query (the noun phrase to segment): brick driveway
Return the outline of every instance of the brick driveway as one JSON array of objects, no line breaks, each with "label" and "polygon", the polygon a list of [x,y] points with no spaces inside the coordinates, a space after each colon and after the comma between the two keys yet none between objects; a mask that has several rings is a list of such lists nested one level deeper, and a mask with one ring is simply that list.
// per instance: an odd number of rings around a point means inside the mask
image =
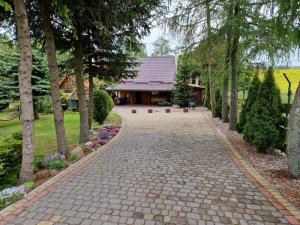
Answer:
[{"label": "brick driveway", "polygon": [[61,224],[148,224],[163,224],[167,225],[180,224],[270,224],[289,224],[282,214],[269,202],[243,174],[228,155],[215,133],[211,125],[201,112],[186,113],[174,112],[168,114],[161,112],[155,112],[149,115],[143,108],[139,109],[137,114],[129,114],[129,108],[118,108],[119,113],[123,116],[126,126],[123,135],[101,155],[89,161],[85,167],[63,181],[55,188],[19,214],[10,224],[38,224],[42,225]]}]

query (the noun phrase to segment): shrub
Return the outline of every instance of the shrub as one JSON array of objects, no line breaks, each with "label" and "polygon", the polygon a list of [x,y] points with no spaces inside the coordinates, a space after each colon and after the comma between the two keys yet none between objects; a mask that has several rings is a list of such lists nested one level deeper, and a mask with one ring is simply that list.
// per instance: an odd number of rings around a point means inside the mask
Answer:
[{"label": "shrub", "polygon": [[68,166],[65,161],[64,159],[64,155],[59,154],[61,153],[57,153],[53,156],[49,154],[44,160],[43,160],[38,163],[38,168],[41,169],[57,170],[61,170],[67,167]]},{"label": "shrub", "polygon": [[14,134],[13,134],[11,138],[5,139],[3,143],[0,147],[0,188],[2,191],[2,189],[16,185],[18,180],[21,166],[22,156],[22,134],[18,133]]},{"label": "shrub", "polygon": [[266,153],[272,152],[276,147],[280,145],[281,140],[280,138],[281,116],[282,118],[280,107],[281,109],[281,104],[280,93],[276,86],[274,78],[272,69],[271,68],[266,72],[266,77],[264,81],[260,86],[260,88],[257,94],[257,97],[252,106],[250,112],[246,116],[246,122],[243,129],[245,138],[249,143],[254,144],[257,148],[259,152]]},{"label": "shrub", "polygon": [[109,107],[109,111],[111,111],[113,109],[114,105],[114,101],[112,97],[110,97],[112,96],[107,93],[108,103]]},{"label": "shrub", "polygon": [[243,106],[240,114],[239,121],[237,125],[237,131],[241,133],[242,133],[245,125],[246,121],[247,114],[251,111],[251,108],[255,101],[257,97],[259,88],[260,88],[261,83],[259,79],[257,74],[256,74],[251,84],[249,89],[247,98],[244,105]]},{"label": "shrub", "polygon": [[68,106],[68,101],[66,97],[62,95],[60,98],[61,104],[63,111],[64,111],[68,110],[69,104]]},{"label": "shrub", "polygon": [[72,162],[75,162],[79,160],[79,158],[77,154],[72,154],[70,159],[71,159]]},{"label": "shrub", "polygon": [[100,124],[102,124],[108,115],[109,113],[109,103],[107,95],[108,95],[106,91],[102,90],[94,90],[94,95],[93,114],[94,120],[98,122]]},{"label": "shrub", "polygon": [[158,106],[162,107],[167,106],[168,107],[172,106],[172,103],[168,102],[158,102]]},{"label": "shrub", "polygon": [[45,97],[40,97],[39,100],[39,111],[40,113],[51,114],[53,112],[52,101],[50,96],[43,96]]}]

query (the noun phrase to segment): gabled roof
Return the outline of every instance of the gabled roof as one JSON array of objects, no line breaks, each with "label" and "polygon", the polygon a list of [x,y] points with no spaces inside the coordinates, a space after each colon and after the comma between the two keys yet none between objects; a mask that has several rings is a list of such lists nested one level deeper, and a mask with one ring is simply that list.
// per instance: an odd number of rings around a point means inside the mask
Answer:
[{"label": "gabled roof", "polygon": [[114,88],[109,88],[116,90],[129,90],[144,91],[142,90],[149,91],[170,91],[176,79],[176,63],[175,56],[164,56],[160,57],[141,57],[136,60],[141,64],[135,69],[139,72],[137,78],[125,80],[121,82]]}]

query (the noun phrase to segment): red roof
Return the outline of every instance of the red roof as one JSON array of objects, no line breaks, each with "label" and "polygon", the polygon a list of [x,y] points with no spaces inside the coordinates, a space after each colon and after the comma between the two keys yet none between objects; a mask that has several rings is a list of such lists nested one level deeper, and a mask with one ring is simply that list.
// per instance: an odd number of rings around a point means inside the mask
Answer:
[{"label": "red roof", "polygon": [[149,91],[170,91],[175,82],[176,78],[176,61],[174,56],[168,56],[164,57],[141,57],[136,60],[142,63],[137,67],[138,75],[135,79],[131,79],[125,80],[119,83],[119,85],[115,88],[110,88],[116,90],[129,90],[144,91],[142,90]]}]

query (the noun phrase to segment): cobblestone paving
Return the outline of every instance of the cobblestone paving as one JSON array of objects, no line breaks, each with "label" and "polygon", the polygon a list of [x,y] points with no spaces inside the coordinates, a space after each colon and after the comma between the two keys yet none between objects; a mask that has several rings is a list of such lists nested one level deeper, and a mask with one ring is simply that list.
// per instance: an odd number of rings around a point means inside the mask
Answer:
[{"label": "cobblestone paving", "polygon": [[57,188],[49,193],[19,215],[11,224],[45,224],[82,224],[86,225],[93,224],[111,225],[120,224],[154,225],[195,224],[219,225],[224,224],[253,224],[261,225],[288,224],[287,221],[239,170],[229,157],[213,132],[209,124],[200,112],[190,113],[177,112],[168,114],[161,112],[156,112],[149,114],[139,109],[137,114],[132,114],[126,109],[119,109],[126,122],[126,133],[109,150],[94,160],[82,170],[61,183]]}]

